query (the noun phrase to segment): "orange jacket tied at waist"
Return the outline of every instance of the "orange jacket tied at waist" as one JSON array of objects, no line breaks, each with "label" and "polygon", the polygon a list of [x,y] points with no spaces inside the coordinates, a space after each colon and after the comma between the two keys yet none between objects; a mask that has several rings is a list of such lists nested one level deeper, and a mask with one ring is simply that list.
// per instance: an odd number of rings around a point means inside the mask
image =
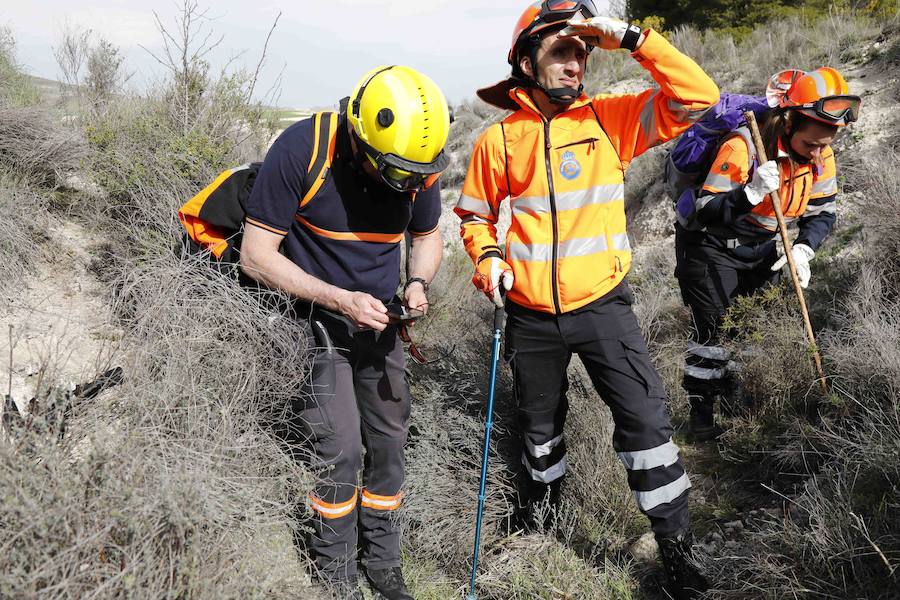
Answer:
[{"label": "orange jacket tied at waist", "polygon": [[490,247],[497,245],[496,225],[501,201],[510,198],[512,219],[506,238],[505,256],[515,275],[513,289],[508,291],[509,300],[538,311],[560,313],[577,309],[606,294],[621,282],[631,265],[631,252],[626,230],[624,203],[624,172],[631,160],[650,148],[679,135],[719,100],[718,88],[697,64],[669,44],[661,35],[648,30],[645,42],[633,55],[661,87],[636,94],[602,94],[590,98],[584,94],[565,111],[546,121],[522,87],[509,93],[521,108],[486,130],[476,142],[463,190],[454,212],[462,219],[461,233],[467,253],[475,261]]}]

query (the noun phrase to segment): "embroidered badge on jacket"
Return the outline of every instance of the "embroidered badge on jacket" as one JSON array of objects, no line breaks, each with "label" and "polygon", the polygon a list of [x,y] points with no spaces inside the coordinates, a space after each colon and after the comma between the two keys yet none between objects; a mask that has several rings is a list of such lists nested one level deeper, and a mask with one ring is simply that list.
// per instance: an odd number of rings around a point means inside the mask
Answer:
[{"label": "embroidered badge on jacket", "polygon": [[570,180],[576,178],[580,174],[581,170],[580,164],[575,157],[574,153],[570,151],[567,151],[562,154],[562,161],[560,165],[560,174],[565,178]]}]

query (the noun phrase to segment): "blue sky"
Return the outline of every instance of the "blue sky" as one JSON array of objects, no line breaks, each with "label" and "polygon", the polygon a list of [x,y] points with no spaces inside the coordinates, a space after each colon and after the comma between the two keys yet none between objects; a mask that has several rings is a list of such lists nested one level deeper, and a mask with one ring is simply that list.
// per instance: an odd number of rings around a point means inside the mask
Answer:
[{"label": "blue sky", "polygon": [[[505,77],[509,71],[505,60],[513,26],[529,0],[318,0],[236,2],[228,0],[199,4],[209,8],[209,27],[226,38],[210,58],[214,66],[224,64],[228,59],[245,51],[239,62],[252,67],[258,59],[268,31],[280,10],[282,15],[271,41],[258,89],[268,90],[282,72],[280,105],[290,107],[326,107],[350,92],[355,82],[371,68],[381,64],[405,64],[425,72],[441,86],[451,103],[473,98],[475,89]],[[90,29],[122,49],[128,71],[134,74],[129,84],[140,89],[159,76],[160,68],[141,46],[157,52],[163,48],[152,11],[156,11],[165,25],[174,27],[181,1],[150,2],[146,0],[99,0],[80,2],[57,0],[26,0],[0,8],[0,24],[10,27],[17,39],[17,57],[29,73],[48,78],[60,78],[53,52],[66,26]]]}]

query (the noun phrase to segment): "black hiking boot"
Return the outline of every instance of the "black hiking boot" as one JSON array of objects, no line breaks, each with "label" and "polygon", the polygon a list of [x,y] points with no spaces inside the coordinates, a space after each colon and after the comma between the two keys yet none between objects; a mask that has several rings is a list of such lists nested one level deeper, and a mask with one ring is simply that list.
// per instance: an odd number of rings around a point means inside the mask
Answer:
[{"label": "black hiking boot", "polygon": [[355,575],[347,579],[341,579],[331,580],[329,583],[334,600],[364,600],[364,596],[359,586],[357,577]]},{"label": "black hiking boot", "polygon": [[692,553],[693,537],[689,530],[684,530],[676,534],[669,536],[656,538],[662,563],[667,579],[667,592],[676,600],[693,600],[699,597],[701,593],[708,589],[708,583],[705,579],[691,562]]},{"label": "black hiking boot", "polygon": [[700,442],[712,440],[718,437],[722,431],[715,423],[714,410],[716,396],[707,397],[698,395],[689,395],[690,407],[690,411],[688,425],[688,434],[692,440]]},{"label": "black hiking boot", "polygon": [[409,592],[406,586],[400,566],[383,569],[366,569],[366,577],[370,585],[377,594],[380,594],[379,598],[386,600],[413,600],[413,596]]}]

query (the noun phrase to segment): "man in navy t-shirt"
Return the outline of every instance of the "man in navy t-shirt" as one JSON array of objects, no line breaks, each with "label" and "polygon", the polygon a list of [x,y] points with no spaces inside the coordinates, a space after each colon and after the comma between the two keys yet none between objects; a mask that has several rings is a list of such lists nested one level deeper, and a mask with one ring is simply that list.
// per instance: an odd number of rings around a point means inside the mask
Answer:
[{"label": "man in navy t-shirt", "polygon": [[408,233],[412,237],[406,280],[398,300],[408,308],[428,311],[427,291],[442,259],[442,241],[438,226],[441,208],[438,177],[450,161],[443,152],[450,121],[447,103],[432,80],[407,67],[389,66],[367,72],[338,114],[324,113],[292,125],[281,134],[267,154],[249,198],[241,254],[241,267],[248,276],[292,295],[309,321],[315,355],[307,384],[294,402],[285,435],[292,444],[309,448],[317,483],[308,500],[315,517],[308,546],[321,577],[331,584],[339,598],[363,598],[357,584],[357,541],[362,540],[360,556],[369,583],[387,599],[410,599],[400,569],[400,537],[391,515],[402,504],[404,473],[404,446],[407,436],[411,402],[397,320],[386,307],[397,296],[400,283],[401,244]]}]

